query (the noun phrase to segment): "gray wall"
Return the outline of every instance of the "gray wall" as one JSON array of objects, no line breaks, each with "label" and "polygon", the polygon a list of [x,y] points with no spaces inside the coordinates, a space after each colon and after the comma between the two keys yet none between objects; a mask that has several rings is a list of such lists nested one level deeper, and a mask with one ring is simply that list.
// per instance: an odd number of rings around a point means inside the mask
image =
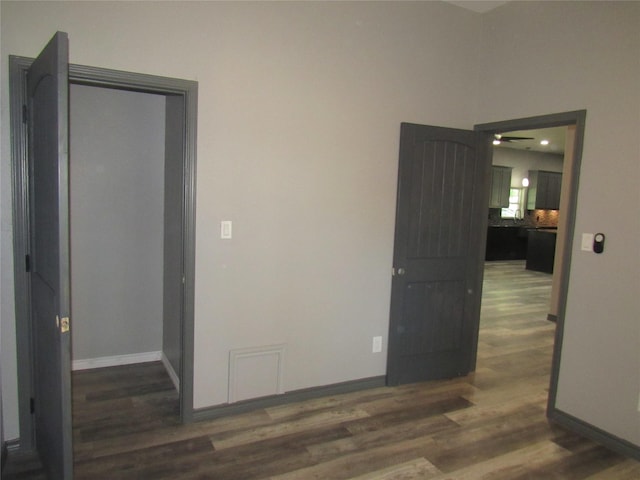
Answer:
[{"label": "gray wall", "polygon": [[161,351],[162,337],[164,138],[165,99],[161,96],[76,85],[70,85],[70,176],[72,291],[73,359],[78,360],[148,352]]},{"label": "gray wall", "polygon": [[[638,2],[512,2],[483,15],[438,2],[2,2],[2,59],[10,53],[34,57],[55,30],[69,31],[73,63],[193,79],[199,81],[196,253],[194,406],[203,407],[226,402],[230,350],[286,343],[285,390],[290,390],[385,374],[385,354],[371,354],[371,337],[387,333],[400,121],[471,128],[474,124],[586,108],[588,113],[577,217],[578,232],[607,232],[607,252],[598,256],[581,252],[575,244],[559,396],[560,405],[571,414],[638,444],[638,338],[640,257],[630,248],[640,237],[640,219],[629,206],[638,204],[638,51]],[[8,108],[2,108],[2,330],[2,356],[6,439],[17,436],[17,415],[10,212]],[[234,220],[234,239],[224,241],[219,238],[219,220]],[[7,62],[2,62],[2,103],[7,106]]]}]

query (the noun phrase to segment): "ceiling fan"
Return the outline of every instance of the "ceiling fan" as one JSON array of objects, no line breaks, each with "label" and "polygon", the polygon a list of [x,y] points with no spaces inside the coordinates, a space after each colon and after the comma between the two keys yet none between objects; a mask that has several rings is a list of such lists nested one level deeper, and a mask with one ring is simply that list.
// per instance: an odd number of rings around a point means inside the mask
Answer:
[{"label": "ceiling fan", "polygon": [[534,137],[511,136],[506,136],[501,134],[495,134],[495,139],[494,143],[496,141],[500,143],[504,142],[508,143],[511,142],[515,142],[525,140],[534,140]]}]

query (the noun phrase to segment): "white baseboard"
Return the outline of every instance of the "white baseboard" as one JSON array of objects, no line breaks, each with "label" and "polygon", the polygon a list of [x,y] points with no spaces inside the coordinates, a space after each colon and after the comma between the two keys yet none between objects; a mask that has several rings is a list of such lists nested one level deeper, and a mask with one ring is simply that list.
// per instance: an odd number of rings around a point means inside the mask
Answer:
[{"label": "white baseboard", "polygon": [[161,360],[177,391],[180,392],[180,381],[178,376],[170,362],[163,351],[161,354]]},{"label": "white baseboard", "polygon": [[154,352],[148,352],[132,354],[120,355],[77,360],[72,360],[72,370],[82,370],[115,366],[157,361],[162,359],[162,352],[158,351]]}]

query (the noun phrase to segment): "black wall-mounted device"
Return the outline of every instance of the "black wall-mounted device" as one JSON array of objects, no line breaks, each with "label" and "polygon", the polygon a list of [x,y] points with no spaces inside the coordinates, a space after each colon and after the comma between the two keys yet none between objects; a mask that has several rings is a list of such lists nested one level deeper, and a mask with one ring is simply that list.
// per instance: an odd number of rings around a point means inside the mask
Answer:
[{"label": "black wall-mounted device", "polygon": [[594,236],[593,246],[593,250],[594,252],[599,254],[603,252],[604,248],[605,236],[603,233],[596,233]]}]

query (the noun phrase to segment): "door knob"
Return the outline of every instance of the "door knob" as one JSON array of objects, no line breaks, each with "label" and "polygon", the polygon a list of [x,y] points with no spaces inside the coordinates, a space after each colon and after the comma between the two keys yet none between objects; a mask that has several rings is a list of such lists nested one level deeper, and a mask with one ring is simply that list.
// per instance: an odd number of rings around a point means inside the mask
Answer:
[{"label": "door knob", "polygon": [[406,272],[404,268],[398,268],[397,270],[397,274],[400,276],[404,275]]}]

